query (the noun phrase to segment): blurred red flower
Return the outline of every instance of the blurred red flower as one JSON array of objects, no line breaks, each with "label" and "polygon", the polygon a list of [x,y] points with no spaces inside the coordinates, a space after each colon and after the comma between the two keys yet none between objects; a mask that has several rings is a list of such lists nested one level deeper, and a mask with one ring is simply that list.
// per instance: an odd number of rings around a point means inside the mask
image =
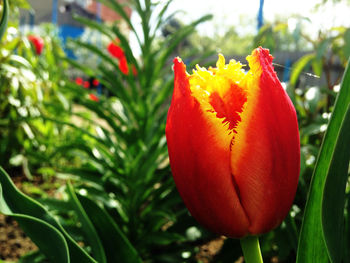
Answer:
[{"label": "blurred red flower", "polygon": [[[126,75],[130,74],[129,73],[129,70],[127,60],[125,54],[123,50],[120,46],[115,43],[118,43],[119,42],[118,38],[117,40],[111,42],[107,47],[108,52],[114,57],[118,59],[119,61],[119,68],[122,73]],[[138,73],[134,65],[132,65],[132,72],[134,76],[137,76]]]},{"label": "blurred red flower", "polygon": [[99,98],[94,94],[90,93],[89,96],[90,99],[97,102],[99,101]]},{"label": "blurred red flower", "polygon": [[137,76],[138,73],[136,68],[135,65],[132,65],[132,71],[134,76]]},{"label": "blurred red flower", "polygon": [[122,73],[126,75],[129,73],[129,70],[126,58],[125,56],[121,58],[119,62],[119,68]]},{"label": "blurred red flower", "polygon": [[114,57],[120,59],[124,58],[125,56],[124,52],[121,47],[116,44],[114,43],[116,42],[113,42],[109,43],[109,44],[107,48],[109,53]]},{"label": "blurred red flower", "polygon": [[89,81],[84,81],[83,86],[83,87],[87,89],[91,86],[90,85]]},{"label": "blurred red flower", "polygon": [[30,35],[29,34],[28,39],[33,45],[35,49],[37,55],[40,55],[42,53],[44,45],[44,41],[40,36]]},{"label": "blurred red flower", "polygon": [[94,87],[95,86],[98,86],[99,85],[99,81],[97,79],[93,79],[92,83]]},{"label": "blurred red flower", "polygon": [[83,79],[79,77],[78,76],[75,80],[75,83],[78,85],[82,85],[83,83]]}]

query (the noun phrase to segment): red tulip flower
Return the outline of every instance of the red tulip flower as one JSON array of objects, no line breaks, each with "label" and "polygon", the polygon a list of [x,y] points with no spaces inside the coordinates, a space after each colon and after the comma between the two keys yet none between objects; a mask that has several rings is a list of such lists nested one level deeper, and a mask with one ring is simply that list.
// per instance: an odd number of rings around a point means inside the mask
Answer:
[{"label": "red tulip flower", "polygon": [[28,39],[33,45],[35,49],[37,55],[40,55],[42,52],[44,45],[44,40],[39,36],[30,35],[29,34]]},{"label": "red tulip flower", "polygon": [[272,57],[267,49],[256,48],[247,58],[250,68],[249,72],[243,72],[241,63],[231,60],[226,66],[224,57],[220,54],[216,67],[207,70],[198,66],[191,76],[186,71],[186,67],[179,57],[174,60],[175,82],[172,100],[167,119],[166,132],[170,164],[175,182],[180,194],[191,214],[203,225],[214,232],[230,237],[240,238],[250,235],[256,235],[267,232],[279,225],[288,213],[294,198],[298,181],[300,165],[300,151],[297,119],[295,110],[288,96],[282,87],[272,66]]},{"label": "red tulip flower", "polygon": [[134,76],[137,76],[138,74],[137,70],[135,66],[136,65],[132,65],[132,71]]},{"label": "red tulip flower", "polygon": [[127,61],[125,56],[121,58],[119,62],[119,68],[122,73],[126,75],[128,75],[129,71],[129,70],[128,66]]},{"label": "red tulip flower", "polygon": [[83,87],[87,89],[90,87],[90,82],[88,81],[84,81],[83,83]]},{"label": "red tulip flower", "polygon": [[99,98],[94,94],[90,93],[89,96],[90,99],[97,102],[99,101]]},{"label": "red tulip flower", "polygon": [[[107,47],[108,52],[114,57],[118,59],[119,61],[119,68],[122,73],[126,75],[130,74],[129,73],[129,70],[127,60],[124,52],[122,48],[114,42],[119,42],[119,40],[116,40],[116,41],[109,43],[109,45]],[[134,76],[137,76],[137,71],[134,65],[132,67],[132,72]]]},{"label": "red tulip flower", "polygon": [[124,51],[123,51],[121,47],[116,44],[114,43],[116,42],[111,42],[107,47],[108,52],[114,57],[120,59],[124,57],[125,57]]},{"label": "red tulip flower", "polygon": [[82,85],[83,83],[83,79],[79,77],[78,76],[75,80],[76,84],[78,85]]}]

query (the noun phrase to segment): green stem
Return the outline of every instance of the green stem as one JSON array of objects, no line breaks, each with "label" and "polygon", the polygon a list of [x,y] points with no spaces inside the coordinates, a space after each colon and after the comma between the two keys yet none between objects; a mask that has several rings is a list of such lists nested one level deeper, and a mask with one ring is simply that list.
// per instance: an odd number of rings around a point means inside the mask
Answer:
[{"label": "green stem", "polygon": [[257,236],[247,236],[249,237],[242,238],[240,241],[243,252],[245,262],[248,263],[263,263],[263,261],[260,249],[259,241]]}]

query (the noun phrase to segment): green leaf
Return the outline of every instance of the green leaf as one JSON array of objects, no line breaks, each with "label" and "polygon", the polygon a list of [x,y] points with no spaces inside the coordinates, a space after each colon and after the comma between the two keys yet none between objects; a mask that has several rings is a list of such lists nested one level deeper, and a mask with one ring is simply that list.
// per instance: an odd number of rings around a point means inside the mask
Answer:
[{"label": "green leaf", "polygon": [[46,222],[40,219],[30,216],[21,214],[17,214],[12,212],[4,197],[4,193],[2,190],[2,184],[0,184],[0,212],[9,216],[13,217],[19,224],[24,231],[39,248],[41,252],[45,254],[47,258],[49,258],[51,262],[63,263],[67,262],[68,263],[70,262],[69,255],[69,251],[67,243],[65,239],[61,233],[57,229]]},{"label": "green leaf", "polygon": [[314,59],[315,59],[315,54],[311,53],[313,54],[308,54],[299,59],[293,66],[292,69],[290,80],[290,84],[293,86],[295,86],[300,75],[306,66]]},{"label": "green leaf", "polygon": [[3,9],[2,16],[0,22],[0,41],[5,33],[7,27],[9,12],[8,0],[3,0]]},{"label": "green leaf", "polygon": [[106,25],[100,23],[87,18],[81,17],[83,16],[73,15],[73,18],[77,21],[89,27],[97,30],[101,33],[109,37],[109,38],[113,38],[113,34],[112,33]]},{"label": "green leaf", "polygon": [[341,248],[345,191],[345,185],[347,177],[350,156],[349,147],[350,134],[348,133],[350,125],[349,109],[350,105],[350,68],[348,63],[341,86],[328,127],[321,148],[311,181],[309,193],[304,215],[299,241],[297,257],[297,263],[301,263],[318,262],[316,263],[328,262],[328,256],[334,262],[340,262],[342,253]]},{"label": "green leaf", "polygon": [[331,37],[323,40],[319,43],[316,49],[316,59],[321,59],[326,53],[327,55],[327,50],[331,44],[334,39],[335,38]]},{"label": "green leaf", "polygon": [[169,6],[172,1],[173,0],[168,0],[164,5],[161,10],[157,16],[157,23],[155,27],[154,28],[154,34],[153,32],[152,37],[155,36],[156,30],[159,29],[162,24],[165,24],[163,18],[166,13],[166,10],[167,12]]},{"label": "green leaf", "polygon": [[162,51],[159,59],[157,63],[154,68],[151,69],[155,71],[154,76],[158,76],[159,72],[163,69],[166,62],[171,54],[181,41],[185,39],[188,35],[192,34],[195,30],[195,27],[199,24],[209,20],[212,19],[212,15],[205,15],[188,25],[182,28],[170,37],[163,45],[160,50]]},{"label": "green leaf", "polygon": [[76,48],[80,48],[82,47],[93,53],[97,55],[105,62],[107,62],[111,64],[114,68],[118,68],[118,64],[117,64],[115,59],[114,59],[110,56],[106,55],[106,53],[102,51],[100,47],[97,47],[91,44],[85,43],[81,41],[75,39],[70,41],[76,45]]},{"label": "green leaf", "polygon": [[313,60],[311,64],[312,66],[312,68],[316,76],[320,77],[322,73],[323,67],[322,59],[317,59]]},{"label": "green leaf", "polygon": [[348,170],[350,158],[350,103],[350,69],[343,81],[343,89],[338,96],[338,102],[339,106],[335,109],[333,114],[336,115],[334,122],[336,122],[328,134],[329,138],[334,138],[336,142],[331,161],[328,167],[323,164],[321,168],[328,168],[326,180],[324,189],[322,207],[322,225],[326,244],[330,258],[333,263],[341,262],[343,244],[344,236],[343,237],[344,221],[345,191],[348,174]]},{"label": "green leaf", "polygon": [[16,214],[25,215],[44,221],[61,232],[66,240],[69,249],[70,262],[93,263],[97,262],[87,254],[68,234],[64,229],[56,220],[41,204],[29,197],[20,192],[13,183],[10,178],[4,170],[0,166],[0,184],[2,189],[6,189],[0,197],[0,211],[5,214]]},{"label": "green leaf", "polygon": [[55,228],[49,224],[44,221],[31,216],[16,214],[10,214],[19,224],[23,230],[40,249],[41,252],[45,254],[48,259],[50,259],[50,262],[64,263],[65,262],[70,263],[69,252],[67,243],[63,235]]},{"label": "green leaf", "polygon": [[350,55],[350,28],[348,28],[344,33],[344,43],[345,41],[343,49],[344,55],[345,57],[349,57]]},{"label": "green leaf", "polygon": [[67,187],[67,188],[71,203],[74,208],[74,209],[78,216],[79,220],[81,223],[82,230],[84,233],[87,241],[90,245],[92,250],[92,254],[94,255],[98,262],[103,263],[107,262],[103,247],[98,235],[94,227],[79,201],[75,193],[73,186],[69,183],[68,182]]},{"label": "green leaf", "polygon": [[[19,259],[17,263],[40,263],[45,262],[46,258],[38,249],[37,251],[31,252],[27,254],[26,254]],[[0,263],[7,263],[9,262],[4,262],[0,261]]]},{"label": "green leaf", "polygon": [[[136,31],[133,26],[130,19],[129,18],[128,14],[126,13],[123,6],[116,1],[106,0],[100,0],[103,4],[109,7],[117,13],[119,14],[132,30],[132,31],[136,33]],[[141,43],[140,39],[139,39],[137,34],[135,34],[139,43]]]},{"label": "green leaf", "polygon": [[66,58],[61,58],[62,60],[67,62],[72,66],[80,70],[86,74],[90,76],[95,76],[96,72],[93,71],[93,70],[86,66],[81,64],[78,62],[72,59]]},{"label": "green leaf", "polygon": [[95,227],[103,243],[105,249],[108,262],[138,263],[142,262],[142,261],[137,252],[123,233],[106,211],[97,205],[94,201],[89,198],[84,196],[78,195],[79,201],[80,201]]}]

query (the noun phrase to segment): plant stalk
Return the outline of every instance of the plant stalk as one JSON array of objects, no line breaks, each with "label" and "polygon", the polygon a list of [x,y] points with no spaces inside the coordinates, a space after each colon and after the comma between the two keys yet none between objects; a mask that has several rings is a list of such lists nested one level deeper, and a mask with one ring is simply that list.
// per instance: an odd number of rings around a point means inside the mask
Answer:
[{"label": "plant stalk", "polygon": [[259,241],[257,236],[247,236],[247,237],[240,239],[241,246],[243,251],[244,259],[246,263],[263,263],[263,261],[260,249]]}]

